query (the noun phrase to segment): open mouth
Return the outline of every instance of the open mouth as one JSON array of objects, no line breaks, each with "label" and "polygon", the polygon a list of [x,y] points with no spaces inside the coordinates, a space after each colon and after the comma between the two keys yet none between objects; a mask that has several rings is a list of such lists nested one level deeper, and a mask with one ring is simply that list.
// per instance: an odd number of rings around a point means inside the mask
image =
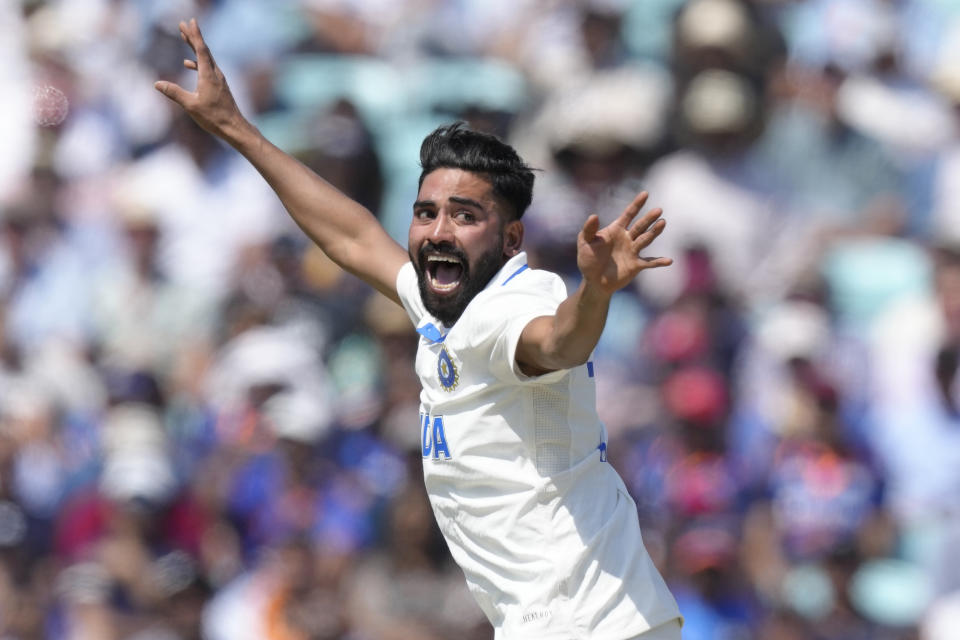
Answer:
[{"label": "open mouth", "polygon": [[431,289],[439,293],[449,293],[455,290],[460,284],[464,270],[462,261],[458,258],[450,255],[440,254],[427,255],[426,262],[426,269],[427,279]]}]

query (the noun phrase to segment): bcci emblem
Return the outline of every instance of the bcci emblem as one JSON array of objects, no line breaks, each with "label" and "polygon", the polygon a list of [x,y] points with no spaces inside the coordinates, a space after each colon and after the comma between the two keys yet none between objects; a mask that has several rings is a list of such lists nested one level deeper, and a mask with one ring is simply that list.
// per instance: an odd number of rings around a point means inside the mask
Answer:
[{"label": "bcci emblem", "polygon": [[445,347],[442,347],[438,358],[437,370],[440,382],[444,390],[451,391],[456,387],[459,381],[459,374]]}]

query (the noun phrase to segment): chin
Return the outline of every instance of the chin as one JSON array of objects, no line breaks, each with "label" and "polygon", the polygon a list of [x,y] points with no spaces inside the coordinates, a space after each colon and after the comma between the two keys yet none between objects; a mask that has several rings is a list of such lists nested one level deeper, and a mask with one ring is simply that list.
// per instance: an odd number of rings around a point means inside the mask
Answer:
[{"label": "chin", "polygon": [[468,298],[463,283],[456,291],[443,295],[434,292],[428,285],[425,277],[420,276],[419,281],[421,297],[428,312],[447,326],[451,326],[460,318],[475,293]]}]

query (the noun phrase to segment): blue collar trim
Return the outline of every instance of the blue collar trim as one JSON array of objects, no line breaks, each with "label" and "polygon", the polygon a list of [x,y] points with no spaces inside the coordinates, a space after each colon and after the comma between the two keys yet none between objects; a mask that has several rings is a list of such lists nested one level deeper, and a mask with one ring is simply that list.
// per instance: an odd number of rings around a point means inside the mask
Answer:
[{"label": "blue collar trim", "polygon": [[434,343],[441,343],[446,339],[446,334],[442,334],[438,328],[433,323],[428,323],[416,329],[416,331],[424,337]]},{"label": "blue collar trim", "polygon": [[500,286],[505,286],[508,282],[528,268],[528,264],[524,264],[520,267],[505,280]]}]

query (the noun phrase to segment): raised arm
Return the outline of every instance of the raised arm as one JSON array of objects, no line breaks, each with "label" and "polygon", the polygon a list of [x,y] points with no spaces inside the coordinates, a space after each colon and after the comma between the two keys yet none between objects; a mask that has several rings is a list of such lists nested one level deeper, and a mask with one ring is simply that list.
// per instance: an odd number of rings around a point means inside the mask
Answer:
[{"label": "raised arm", "polygon": [[646,258],[639,255],[664,229],[666,222],[660,218],[662,210],[658,208],[651,210],[635,223],[630,225],[647,200],[647,192],[640,193],[617,219],[607,227],[600,229],[598,216],[590,215],[578,236],[577,263],[583,277],[578,289],[561,303],[555,315],[535,318],[522,330],[516,353],[517,366],[527,375],[541,375],[551,371],[573,367],[586,362],[597,343],[604,328],[612,294],[632,281],[642,270],[671,265],[673,260],[664,257]]},{"label": "raised arm", "polygon": [[295,222],[329,257],[346,270],[356,275],[399,304],[396,288],[396,278],[400,268],[408,259],[407,252],[389,236],[376,219],[367,209],[338,190],[304,165],[269,142],[241,113],[231,93],[223,73],[216,64],[195,20],[179,24],[181,36],[193,50],[197,60],[184,60],[184,66],[199,72],[196,91],[190,92],[172,82],[158,81],[154,87],[183,108],[202,128],[224,140],[238,151],[260,172],[276,193]]}]

